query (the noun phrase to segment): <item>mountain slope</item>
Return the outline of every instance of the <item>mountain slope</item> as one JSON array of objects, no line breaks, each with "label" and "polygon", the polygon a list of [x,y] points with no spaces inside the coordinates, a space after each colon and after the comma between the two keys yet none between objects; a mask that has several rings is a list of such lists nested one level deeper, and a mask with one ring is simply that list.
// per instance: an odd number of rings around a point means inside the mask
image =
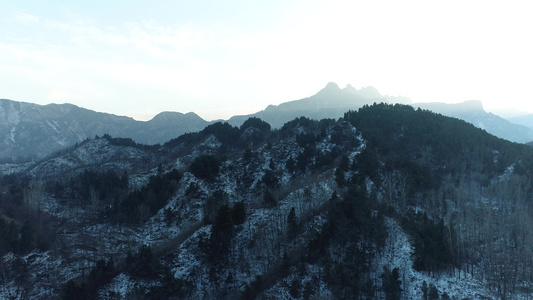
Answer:
[{"label": "mountain slope", "polygon": [[533,114],[528,114],[526,115],[516,116],[505,118],[508,120],[513,123],[525,126],[531,129],[533,129]]},{"label": "mountain slope", "polygon": [[533,149],[495,137],[464,121],[403,105],[376,104],[346,113],[341,119],[316,121],[299,117],[274,130],[261,119],[247,119],[239,129],[226,123],[215,123],[196,133],[185,134],[160,146],[147,147],[126,139],[106,137],[90,139],[55,156],[21,166],[0,181],[0,253],[3,259],[3,278],[0,297],[27,298],[114,298],[173,299],[350,298],[357,294],[363,299],[382,299],[400,295],[404,299],[422,299],[425,286],[445,298],[444,293],[453,299],[527,299],[532,276],[533,236],[530,208]]},{"label": "mountain slope", "polygon": [[419,103],[413,104],[417,107],[430,110],[444,115],[461,119],[473,124],[475,126],[485,130],[489,133],[508,140],[519,143],[525,143],[533,141],[533,129],[527,127],[517,122],[512,122],[496,115],[485,111],[481,102],[473,100],[455,104],[450,104],[434,102],[435,103]]},{"label": "mountain slope", "polygon": [[204,128],[208,123],[193,113],[186,114],[174,113],[161,113],[148,122],[140,122],[128,117],[117,116],[110,114],[100,113],[85,109],[69,104],[51,104],[43,106],[29,103],[11,101],[3,99],[0,103],[0,160],[7,161],[41,158],[56,151],[72,146],[89,138],[106,134],[127,138],[132,138],[138,142],[149,144],[163,143],[184,133],[198,131]]}]

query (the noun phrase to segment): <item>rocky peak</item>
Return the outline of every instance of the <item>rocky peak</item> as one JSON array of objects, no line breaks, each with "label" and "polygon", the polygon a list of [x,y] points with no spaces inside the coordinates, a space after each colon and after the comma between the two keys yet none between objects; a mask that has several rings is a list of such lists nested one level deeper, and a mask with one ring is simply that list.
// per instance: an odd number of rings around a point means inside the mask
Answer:
[{"label": "rocky peak", "polygon": [[342,91],[339,86],[335,83],[333,82],[329,82],[328,84],[315,95],[315,97],[319,96],[324,97],[329,97],[338,95]]}]

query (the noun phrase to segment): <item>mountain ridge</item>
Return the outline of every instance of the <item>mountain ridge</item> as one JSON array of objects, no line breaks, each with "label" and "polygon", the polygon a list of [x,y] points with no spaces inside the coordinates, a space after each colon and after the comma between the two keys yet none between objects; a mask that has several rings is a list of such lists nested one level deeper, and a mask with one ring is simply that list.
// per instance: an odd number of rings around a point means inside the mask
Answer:
[{"label": "mountain ridge", "polygon": [[413,106],[443,114],[443,115],[458,118],[467,121],[477,127],[485,130],[489,133],[494,135],[514,142],[525,143],[533,141],[533,129],[523,125],[513,123],[510,121],[494,114],[485,111],[482,102],[478,100],[470,100],[459,103],[449,104],[440,102],[416,103]]},{"label": "mountain ridge", "polygon": [[150,144],[155,144],[167,141],[184,133],[199,131],[210,123],[204,120],[194,113],[162,112],[147,122],[137,121],[130,117],[98,112],[80,107],[73,104],[55,104],[41,105],[4,99],[0,99],[0,135],[4,139],[0,138],[0,160],[16,161],[22,159],[41,158],[49,154],[93,137],[108,134],[116,137],[133,138],[137,143]]},{"label": "mountain ridge", "polygon": [[279,128],[288,121],[302,116],[318,120],[326,118],[339,119],[347,110],[356,110],[365,105],[376,103],[399,103],[412,105],[468,121],[494,135],[516,142],[525,143],[533,140],[533,129],[514,124],[495,115],[485,112],[482,103],[476,99],[457,104],[434,103],[413,103],[409,98],[381,95],[377,89],[371,86],[364,87],[358,90],[349,84],[342,88],[330,81],[326,86],[313,95],[305,98],[284,102],[278,105],[269,105],[265,109],[252,114],[234,116],[227,120],[206,121],[193,112],[184,113],[168,111],[163,111],[147,121],[137,121],[130,117],[98,112],[67,103],[41,105],[4,99],[0,99],[0,133],[4,138],[0,140],[0,161],[17,161],[43,157],[89,138],[106,134],[116,137],[130,138],[139,143],[152,145],[161,144],[188,132],[197,132],[209,125],[218,122],[225,122],[238,127],[251,117],[256,117],[268,123],[274,128]]},{"label": "mountain ridge", "polygon": [[402,97],[383,96],[373,87],[365,87],[358,90],[348,84],[343,90],[335,82],[329,82],[326,86],[313,95],[305,98],[284,102],[278,105],[270,105],[263,110],[255,113],[245,115],[233,116],[227,122],[234,126],[239,126],[247,119],[251,117],[257,117],[267,122],[274,128],[279,128],[286,122],[298,117],[303,116],[318,120],[326,118],[338,119],[348,110],[355,110],[365,105],[369,105],[375,102],[396,103],[411,103],[410,99]]}]

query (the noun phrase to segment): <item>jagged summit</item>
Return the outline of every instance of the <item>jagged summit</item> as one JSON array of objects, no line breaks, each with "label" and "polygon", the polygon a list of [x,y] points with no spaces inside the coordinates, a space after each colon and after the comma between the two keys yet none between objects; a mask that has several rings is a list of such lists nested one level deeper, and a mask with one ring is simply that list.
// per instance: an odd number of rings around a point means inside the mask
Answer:
[{"label": "jagged summit", "polygon": [[329,82],[326,86],[313,96],[317,97],[332,96],[337,95],[342,91],[338,85],[334,82]]},{"label": "jagged summit", "polygon": [[345,88],[343,90],[349,93],[352,93],[353,94],[357,93],[357,89],[352,86],[351,84],[347,84]]},{"label": "jagged summit", "polygon": [[[264,110],[254,114],[232,117],[227,122],[234,126],[239,126],[246,120],[251,117],[257,117],[267,122],[274,128],[279,128],[285,123],[296,118],[303,116],[313,119],[318,119],[331,118],[336,119],[343,116],[346,111],[355,110],[367,104],[371,104],[375,102],[390,102],[386,96],[381,96],[375,88],[369,87],[362,89],[363,94],[349,84],[342,90],[336,82],[329,82],[326,86],[317,93],[309,97],[297,100],[287,102],[277,105],[270,105]],[[370,94],[371,98],[364,96]]]},{"label": "jagged summit", "polygon": [[324,89],[334,89],[339,90],[340,88],[337,83],[333,82],[328,82],[328,83]]},{"label": "jagged summit", "polygon": [[[337,83],[333,82],[329,82],[326,86],[313,96],[315,97],[351,97],[356,96],[364,98],[373,99],[379,99],[384,102],[390,102],[383,98],[388,98],[382,95],[375,87],[371,86],[362,87],[359,91],[350,84],[347,84],[345,88],[341,89]],[[310,99],[314,97],[312,97],[307,98]]]}]

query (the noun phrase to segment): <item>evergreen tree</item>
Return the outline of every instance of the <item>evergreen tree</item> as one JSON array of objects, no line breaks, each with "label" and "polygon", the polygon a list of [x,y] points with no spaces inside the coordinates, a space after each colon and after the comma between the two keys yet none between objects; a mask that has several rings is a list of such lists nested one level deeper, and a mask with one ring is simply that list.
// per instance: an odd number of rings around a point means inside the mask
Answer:
[{"label": "evergreen tree", "polygon": [[273,194],[268,190],[267,189],[264,193],[263,198],[263,203],[269,207],[273,207],[277,205],[277,201]]},{"label": "evergreen tree", "polygon": [[384,292],[387,300],[400,300],[402,291],[401,286],[401,282],[399,279],[399,269],[395,268],[391,271],[386,267],[384,267],[384,270],[381,276],[382,282],[382,288]]},{"label": "evergreen tree", "polygon": [[302,295],[304,300],[308,300],[309,299],[316,293],[311,282],[312,281],[307,281],[304,288],[303,295]]},{"label": "evergreen tree", "polygon": [[428,300],[428,289],[427,282],[425,281],[423,281],[422,286],[423,300]]},{"label": "evergreen tree", "polygon": [[20,238],[19,243],[20,247],[19,248],[21,253],[25,253],[31,251],[33,247],[33,239],[34,231],[29,221],[26,220],[23,225],[20,231]]},{"label": "evergreen tree", "polygon": [[293,207],[291,207],[290,211],[287,217],[288,233],[289,238],[291,239],[295,237],[297,233],[297,226],[298,226],[297,222],[297,218],[295,212],[295,208]]},{"label": "evergreen tree", "polygon": [[231,244],[231,240],[233,236],[233,225],[232,220],[231,211],[228,205],[224,203],[220,208],[218,212],[213,225],[209,242],[209,257],[212,263],[218,262],[222,262],[223,258],[228,252]]},{"label": "evergreen tree", "polygon": [[246,220],[246,207],[244,201],[239,201],[234,204],[233,207],[232,212],[231,210],[232,221],[234,225],[238,225],[243,224]]},{"label": "evergreen tree", "polygon": [[300,297],[300,290],[302,286],[300,279],[299,279],[295,277],[292,281],[289,289],[289,293],[292,297],[296,299]]},{"label": "evergreen tree", "polygon": [[428,300],[439,300],[439,293],[436,287],[432,284],[430,284],[429,289],[428,296]]},{"label": "evergreen tree", "polygon": [[345,187],[343,186],[347,183],[346,182],[344,171],[343,169],[339,167],[335,171],[335,178],[336,182],[339,187]]},{"label": "evergreen tree", "polygon": [[189,170],[195,177],[209,181],[213,181],[219,173],[221,162],[218,158],[212,155],[202,155],[195,159],[191,165],[190,164]]}]

